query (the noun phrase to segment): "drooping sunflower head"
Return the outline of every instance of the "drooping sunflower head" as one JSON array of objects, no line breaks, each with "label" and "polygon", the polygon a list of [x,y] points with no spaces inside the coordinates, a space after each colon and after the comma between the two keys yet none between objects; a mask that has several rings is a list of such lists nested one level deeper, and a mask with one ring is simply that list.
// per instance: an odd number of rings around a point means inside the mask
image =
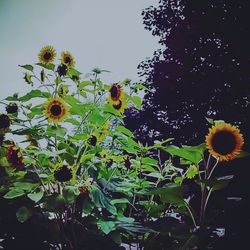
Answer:
[{"label": "drooping sunflower head", "polygon": [[15,169],[22,169],[24,166],[23,161],[23,157],[21,149],[13,142],[8,146],[6,153],[6,157],[11,167]]},{"label": "drooping sunflower head", "polygon": [[66,104],[62,98],[50,98],[44,105],[44,114],[47,118],[49,122],[56,123],[62,122],[68,115],[69,113],[69,108]]},{"label": "drooping sunflower head", "polygon": [[109,95],[110,102],[112,102],[114,104],[118,104],[119,102],[119,100],[123,99],[123,97],[124,93],[122,87],[117,83],[115,83],[111,85],[109,89],[110,97]]},{"label": "drooping sunflower head", "polygon": [[9,127],[10,127],[11,121],[8,115],[4,114],[0,114],[0,133],[4,133],[8,131]]},{"label": "drooping sunflower head", "polygon": [[55,59],[56,55],[56,51],[55,50],[52,46],[48,45],[48,46],[43,47],[40,51],[38,55],[39,62],[42,64],[47,64],[52,63]]},{"label": "drooping sunflower head", "polygon": [[74,172],[72,167],[66,164],[60,163],[58,163],[55,167],[54,174],[53,172],[55,180],[57,180],[59,182],[67,182],[72,180],[74,176]]},{"label": "drooping sunflower head", "polygon": [[74,68],[75,64],[75,62],[74,58],[70,52],[69,51],[65,51],[61,53],[61,63],[68,66],[69,67]]},{"label": "drooping sunflower head", "polygon": [[217,158],[221,161],[227,161],[232,160],[238,156],[239,155],[244,143],[244,139],[242,134],[241,134],[239,129],[231,124],[222,122],[223,123],[218,123],[211,128],[210,127],[209,132],[206,138],[206,146],[210,154]]},{"label": "drooping sunflower head", "polygon": [[68,68],[67,67],[65,64],[62,64],[58,66],[57,71],[58,75],[61,77],[66,75],[67,73]]},{"label": "drooping sunflower head", "polygon": [[87,141],[89,145],[94,146],[96,146],[97,142],[97,137],[95,135],[91,135],[88,139]]},{"label": "drooping sunflower head", "polygon": [[111,103],[114,108],[121,113],[123,113],[126,108],[127,108],[127,104],[125,98],[121,98],[123,99],[119,99],[117,103]]},{"label": "drooping sunflower head", "polygon": [[18,112],[18,107],[16,103],[9,103],[6,107],[6,112],[9,114],[14,114]]}]

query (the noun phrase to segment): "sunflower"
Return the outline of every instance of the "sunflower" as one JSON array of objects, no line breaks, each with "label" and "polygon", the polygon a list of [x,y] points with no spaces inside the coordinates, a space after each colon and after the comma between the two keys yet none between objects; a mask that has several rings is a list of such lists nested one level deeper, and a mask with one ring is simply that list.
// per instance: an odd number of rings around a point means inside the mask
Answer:
[{"label": "sunflower", "polygon": [[75,65],[74,57],[73,57],[69,51],[65,51],[61,53],[61,63],[68,66],[68,67],[72,67],[72,69]]},{"label": "sunflower", "polygon": [[6,153],[6,156],[9,163],[12,168],[17,169],[22,169],[24,167],[23,160],[23,156],[20,148],[13,142],[8,146]]},{"label": "sunflower", "polygon": [[113,104],[119,104],[119,101],[124,98],[124,93],[122,87],[117,83],[115,83],[111,85],[109,89],[109,94],[110,92],[109,98],[109,102]]},{"label": "sunflower", "polygon": [[4,133],[8,131],[9,127],[10,127],[11,121],[8,115],[4,114],[0,114],[0,133]]},{"label": "sunflower", "polygon": [[57,67],[57,72],[60,77],[65,76],[66,76],[67,72],[67,68],[68,69],[66,65],[64,64],[62,64]]},{"label": "sunflower", "polygon": [[50,122],[58,123],[61,122],[68,116],[69,112],[69,107],[67,106],[62,98],[50,98],[44,105],[44,114],[48,119],[49,123]]},{"label": "sunflower", "polygon": [[58,163],[55,167],[54,172],[54,176],[55,180],[59,181],[60,182],[67,182],[72,180],[75,176],[74,170],[73,167],[70,166],[66,164],[60,163]]},{"label": "sunflower", "polygon": [[233,159],[237,157],[239,154],[244,143],[243,135],[241,134],[239,129],[236,127],[230,124],[226,123],[222,122],[224,123],[219,123],[215,124],[212,128],[209,129],[209,133],[206,137],[206,146],[210,154],[214,156],[215,157],[219,158],[220,161],[228,161]]},{"label": "sunflower", "polygon": [[7,113],[10,114],[14,114],[18,112],[18,107],[16,103],[10,103],[5,107],[7,108],[5,108]]},{"label": "sunflower", "polygon": [[121,113],[123,113],[126,108],[127,108],[127,104],[125,98],[121,98],[123,99],[119,99],[117,103],[114,103],[110,102],[115,109]]},{"label": "sunflower", "polygon": [[94,146],[96,146],[97,142],[97,137],[95,135],[91,135],[88,139],[87,141],[89,145]]},{"label": "sunflower", "polygon": [[56,53],[55,49],[51,46],[46,46],[44,47],[40,50],[40,51],[38,55],[39,61],[42,64],[47,64],[51,63],[55,60],[56,54]]}]

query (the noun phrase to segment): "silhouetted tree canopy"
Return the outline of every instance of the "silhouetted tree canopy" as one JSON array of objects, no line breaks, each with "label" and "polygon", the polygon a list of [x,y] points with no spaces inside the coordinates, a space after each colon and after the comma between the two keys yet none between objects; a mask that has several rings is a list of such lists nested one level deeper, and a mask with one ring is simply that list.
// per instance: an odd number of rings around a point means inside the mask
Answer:
[{"label": "silhouetted tree canopy", "polygon": [[175,137],[175,143],[190,144],[202,143],[207,132],[208,124],[205,117],[222,120],[238,125],[244,134],[249,139],[250,103],[250,21],[250,1],[220,0],[160,0],[157,7],[150,6],[142,12],[145,28],[150,31],[154,36],[158,36],[161,48],[154,53],[153,57],[142,62],[138,67],[140,76],[144,79],[145,85],[149,90],[146,94],[144,100],[144,108],[141,112],[132,111],[128,112],[127,122],[131,129],[135,131],[140,140],[149,141],[169,137]]}]

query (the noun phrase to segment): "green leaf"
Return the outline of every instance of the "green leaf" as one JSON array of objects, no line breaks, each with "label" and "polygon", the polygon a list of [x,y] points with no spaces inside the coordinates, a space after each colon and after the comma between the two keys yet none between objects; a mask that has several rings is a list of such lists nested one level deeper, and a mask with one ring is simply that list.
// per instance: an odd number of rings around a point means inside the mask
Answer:
[{"label": "green leaf", "polygon": [[63,137],[61,138],[65,137],[66,133],[67,133],[67,129],[63,127],[58,126],[54,126],[50,125],[47,127],[47,131],[46,132],[48,136],[55,137],[55,136],[58,137]]},{"label": "green leaf", "polygon": [[103,109],[104,112],[109,113],[116,116],[120,117],[121,115],[122,114],[118,111],[112,106],[108,104],[105,104],[102,109]]},{"label": "green leaf", "polygon": [[63,190],[63,195],[65,199],[65,200],[68,204],[72,204],[74,203],[76,198],[80,193],[79,188],[74,186],[66,186]]},{"label": "green leaf", "polygon": [[94,86],[93,82],[91,81],[84,81],[82,82],[78,85],[78,87],[81,91],[82,89],[83,91],[84,87],[89,86]]},{"label": "green leaf", "polygon": [[132,132],[130,130],[123,126],[117,126],[116,129],[116,131],[118,131],[128,136],[133,138],[134,136]]},{"label": "green leaf", "polygon": [[170,183],[162,187],[154,189],[154,190],[144,193],[146,195],[159,195],[161,199],[162,202],[167,203],[171,203],[180,206],[185,206],[185,202],[182,196],[182,187],[178,184],[174,183]]},{"label": "green leaf", "polygon": [[93,123],[97,123],[97,124],[101,125],[105,122],[105,118],[101,115],[100,114],[96,109],[89,117],[89,121]]},{"label": "green leaf", "polygon": [[12,189],[4,195],[4,198],[7,199],[11,199],[22,196],[25,194],[25,191],[21,189],[13,189],[15,188]]},{"label": "green leaf", "polygon": [[43,192],[37,192],[35,193],[30,193],[27,195],[28,197],[29,198],[36,203],[41,200],[44,194]]},{"label": "green leaf", "polygon": [[190,179],[194,178],[199,172],[198,168],[194,165],[192,165],[187,169],[186,176],[189,180]]},{"label": "green leaf", "polygon": [[117,214],[116,207],[110,203],[110,202],[106,196],[103,193],[97,186],[92,185],[91,187],[90,185],[90,197],[91,201],[95,204],[96,207],[101,208],[105,208],[112,214]]},{"label": "green leaf", "polygon": [[36,65],[40,66],[46,69],[54,71],[55,67],[55,65],[53,64],[46,64],[36,63]]},{"label": "green leaf", "polygon": [[156,166],[158,165],[158,161],[152,158],[148,157],[144,157],[143,159],[142,157],[142,163],[145,164]]},{"label": "green leaf", "polygon": [[21,190],[27,191],[29,192],[33,189],[38,186],[38,184],[29,182],[15,182],[14,184],[14,188]]},{"label": "green leaf", "polygon": [[192,147],[190,146],[184,146],[181,148],[174,146],[168,146],[162,149],[164,149],[164,150],[172,155],[178,156],[187,160],[188,160],[197,165],[199,161],[203,158],[203,153],[205,149],[204,144],[200,144],[202,145]]},{"label": "green leaf", "polygon": [[119,198],[121,199],[112,199],[110,202],[112,205],[119,204],[129,203],[128,199],[124,198]]},{"label": "green leaf", "polygon": [[17,220],[22,223],[23,223],[29,219],[32,215],[32,213],[27,207],[23,206],[19,208],[16,213]]},{"label": "green leaf", "polygon": [[19,98],[19,101],[24,102],[29,101],[30,99],[38,97],[43,98],[47,98],[51,97],[51,94],[47,92],[43,92],[39,90],[32,90],[25,95]]},{"label": "green leaf", "polygon": [[106,234],[108,234],[112,231],[115,230],[115,223],[112,221],[105,221],[99,220],[97,224],[99,225],[100,230]]},{"label": "green leaf", "polygon": [[142,99],[138,96],[131,96],[130,98],[133,103],[135,104],[136,108],[141,109],[142,107]]},{"label": "green leaf", "polygon": [[33,71],[33,66],[31,65],[25,64],[27,65],[17,65],[27,70],[32,71]]},{"label": "green leaf", "polygon": [[141,90],[146,89],[147,90],[149,89],[145,86],[141,84],[135,84],[133,87],[133,88]]}]

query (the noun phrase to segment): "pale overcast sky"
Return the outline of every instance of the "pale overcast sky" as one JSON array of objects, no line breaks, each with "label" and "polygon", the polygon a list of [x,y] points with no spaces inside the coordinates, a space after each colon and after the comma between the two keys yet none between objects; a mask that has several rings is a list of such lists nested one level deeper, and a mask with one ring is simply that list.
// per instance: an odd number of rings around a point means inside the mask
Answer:
[{"label": "pale overcast sky", "polygon": [[136,81],[138,80],[137,71],[138,64],[147,57],[151,57],[153,53],[159,46],[157,43],[157,38],[153,37],[150,32],[144,29],[141,13],[143,9],[152,5],[157,5],[158,0],[41,0],[0,0],[0,53],[1,57],[0,76],[0,100],[15,92],[22,92],[27,91],[27,87],[23,80],[23,70],[18,67],[18,64],[32,64],[38,62],[37,55],[41,47],[48,45],[53,45],[59,53],[63,50],[69,50],[74,56],[77,63],[76,68],[80,70],[84,75],[89,72],[95,67],[100,67],[113,72],[104,76],[104,80],[108,83],[118,81],[128,77]]}]

